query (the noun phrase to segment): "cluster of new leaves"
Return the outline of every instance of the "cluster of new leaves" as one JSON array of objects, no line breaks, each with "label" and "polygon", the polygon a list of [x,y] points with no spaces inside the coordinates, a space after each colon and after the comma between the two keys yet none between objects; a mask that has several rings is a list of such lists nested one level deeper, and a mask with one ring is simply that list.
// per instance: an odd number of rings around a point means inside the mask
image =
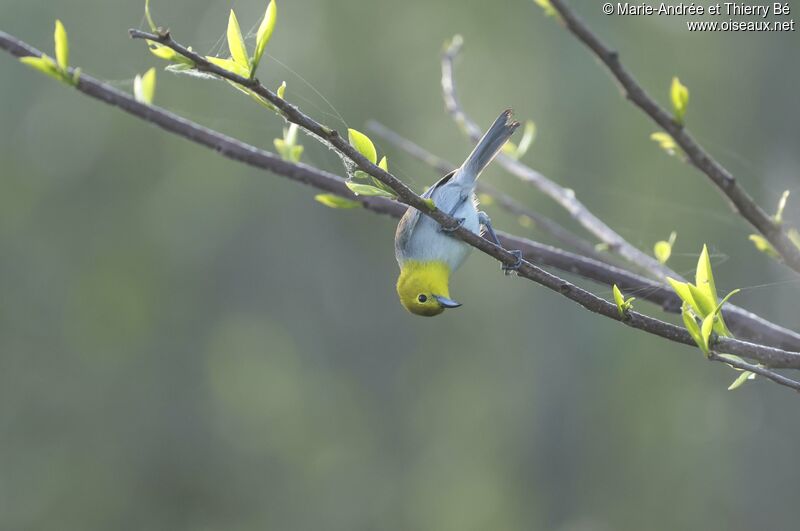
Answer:
[{"label": "cluster of new leaves", "polygon": [[[707,248],[705,244],[698,260],[694,284],[687,282],[681,282],[671,278],[666,278],[683,302],[682,309],[682,316],[686,329],[706,356],[710,355],[714,340],[714,335],[725,337],[733,337],[725,323],[721,311],[722,307],[734,294],[739,293],[738,289],[732,291],[719,301]],[[744,370],[741,375],[732,383],[729,389],[735,389],[747,380],[756,377],[753,373]],[[742,361],[736,356],[726,354],[721,354],[721,358]]]},{"label": "cluster of new leaves", "polygon": [[141,103],[152,104],[154,99],[156,84],[156,72],[155,68],[150,68],[144,75],[136,75],[134,81],[134,98]]},{"label": "cluster of new leaves", "polygon": [[627,315],[628,310],[632,309],[632,304],[635,299],[635,297],[628,298],[626,299],[621,291],[615,283],[612,288],[613,296],[621,319],[625,319]]},{"label": "cluster of new leaves", "polygon": [[[781,256],[768,240],[763,236],[759,234],[751,234],[749,238],[758,250],[777,260],[781,260]],[[790,191],[786,190],[782,195],[779,201],[775,215],[773,217],[775,223],[779,225],[783,223],[783,213],[787,203]],[[800,234],[795,228],[790,228],[787,233],[792,242],[800,248]]]},{"label": "cluster of new leaves", "polygon": [[54,50],[55,60],[44,54],[40,57],[30,56],[20,58],[21,62],[43,73],[70,85],[76,85],[80,77],[80,69],[74,69],[72,74],[69,73],[69,50],[68,37],[65,29],[60,20],[56,20],[55,24],[54,39]]},{"label": "cluster of new leaves", "polygon": [[[382,182],[362,171],[356,170],[347,182],[348,187],[355,195],[372,196],[378,196],[392,198],[396,197],[394,191]],[[348,129],[348,138],[351,145],[362,155],[373,164],[377,164],[383,171],[388,171],[388,162],[386,156],[383,156],[379,162],[377,158],[377,151],[371,139],[366,135],[354,129]]]},{"label": "cluster of new leaves", "polygon": [[[675,122],[680,125],[684,125],[684,118],[688,108],[689,96],[689,91],[687,87],[681,83],[678,77],[673,77],[672,83],[670,89],[670,98],[672,103],[674,118]],[[665,132],[654,132],[650,136],[664,151],[670,155],[678,155],[685,160],[685,157],[672,136]]]},{"label": "cluster of new leaves", "polygon": [[654,248],[654,255],[660,263],[665,264],[669,259],[672,253],[672,249],[676,240],[677,235],[676,231],[672,231],[669,236],[668,240],[662,240],[655,243]]}]

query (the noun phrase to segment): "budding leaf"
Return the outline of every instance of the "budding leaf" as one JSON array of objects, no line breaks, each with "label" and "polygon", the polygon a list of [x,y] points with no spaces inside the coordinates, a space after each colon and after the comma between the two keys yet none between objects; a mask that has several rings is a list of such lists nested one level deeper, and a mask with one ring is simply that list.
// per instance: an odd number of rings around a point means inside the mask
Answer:
[{"label": "budding leaf", "polygon": [[665,278],[676,293],[687,306],[699,314],[700,312],[699,308],[692,295],[688,283],[680,282],[669,277]]},{"label": "budding leaf", "polygon": [[613,295],[618,311],[620,318],[624,319],[628,310],[632,307],[632,303],[636,298],[630,298],[626,300],[616,284],[614,284],[612,288]]},{"label": "budding leaf", "polygon": [[700,346],[702,351],[708,356],[710,349],[710,345],[711,335],[713,330],[714,320],[716,316],[713,314],[708,314],[703,320],[700,328],[701,344]]},{"label": "budding leaf", "polygon": [[[211,56],[207,56],[206,59],[211,63],[225,70],[243,77],[247,77],[249,74],[249,70],[233,59],[225,59]],[[232,83],[236,88],[239,85]],[[242,87],[246,91],[246,87]]]},{"label": "budding leaf", "polygon": [[423,201],[431,212],[435,211],[437,207],[433,199],[429,198],[423,198]]},{"label": "budding leaf", "polygon": [[67,34],[65,29],[60,20],[56,20],[54,35],[56,60],[59,68],[63,71],[67,70],[69,63],[69,50]]},{"label": "budding leaf", "polygon": [[318,194],[313,198],[318,202],[330,208],[347,209],[358,208],[362,206],[359,202],[344,198],[334,194]]},{"label": "budding leaf", "polygon": [[352,182],[347,180],[346,185],[354,194],[364,196],[374,196],[394,198],[394,194],[380,188],[371,185]]},{"label": "budding leaf", "polygon": [[265,15],[257,32],[256,47],[253,58],[252,73],[254,74],[264,52],[266,46],[270,39],[275,27],[277,13],[277,9],[275,0],[270,0]]},{"label": "budding leaf", "polygon": [[150,12],[149,6],[150,0],[145,0],[145,17],[148,23],[149,27],[152,32],[156,32],[158,28],[153,19]]},{"label": "budding leaf", "polygon": [[670,92],[675,118],[679,124],[683,124],[685,114],[688,106],[689,98],[689,91],[687,87],[683,85],[677,77],[673,77]]},{"label": "budding leaf", "polygon": [[774,259],[780,259],[781,257],[777,251],[768,240],[759,234],[752,234],[748,237],[753,243],[756,248],[761,252],[766,254]]},{"label": "budding leaf", "polygon": [[698,325],[694,314],[686,305],[682,305],[682,317],[687,330],[690,335],[701,349],[703,349],[704,345],[699,325]]},{"label": "budding leaf", "polygon": [[250,64],[247,51],[235,11],[231,10],[227,30],[227,40],[230,53],[233,60],[244,69],[248,72],[245,77],[249,77],[250,69]]},{"label": "budding leaf", "polygon": [[552,5],[549,0],[534,0],[534,2],[542,8],[546,16],[557,16],[558,14],[554,7]]},{"label": "budding leaf", "polygon": [[62,81],[62,76],[54,61],[50,57],[43,55],[40,57],[29,56],[20,58],[20,62],[29,66],[49,76]]},{"label": "budding leaf", "polygon": [[715,301],[717,300],[717,293],[715,285],[709,256],[707,246],[704,245],[697,263],[695,282],[698,288],[704,289],[707,291],[709,298]]},{"label": "budding leaf", "polygon": [[151,68],[143,75],[137,75],[134,80],[134,96],[137,101],[147,104],[152,104],[154,97],[156,82],[156,72],[155,68]]},{"label": "budding leaf", "polygon": [[349,143],[362,155],[372,163],[375,164],[377,160],[377,154],[376,149],[372,141],[364,134],[354,129],[348,129]]},{"label": "budding leaf", "polygon": [[743,371],[730,385],[726,390],[734,390],[738,388],[746,382],[746,381],[755,379],[756,374],[749,371]]},{"label": "budding leaf", "polygon": [[284,99],[285,89],[286,91],[286,86],[287,86],[285,81],[282,81],[281,85],[277,89],[276,93],[279,98]]},{"label": "budding leaf", "polygon": [[676,143],[672,137],[668,134],[663,132],[655,132],[650,135],[651,140],[652,140],[659,144],[660,148],[662,149],[671,156],[676,154],[678,147]]},{"label": "budding leaf", "polygon": [[783,193],[779,201],[776,213],[774,216],[775,223],[781,224],[783,220],[783,213],[790,193],[789,189],[783,192]]}]

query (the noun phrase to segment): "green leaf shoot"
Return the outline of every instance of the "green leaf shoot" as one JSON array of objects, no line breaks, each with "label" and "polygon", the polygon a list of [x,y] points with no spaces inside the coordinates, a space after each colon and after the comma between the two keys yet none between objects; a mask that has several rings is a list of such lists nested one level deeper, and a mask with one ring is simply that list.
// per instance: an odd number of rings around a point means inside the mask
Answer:
[{"label": "green leaf shoot", "polygon": [[149,4],[150,4],[150,0],[145,0],[145,17],[149,27],[152,32],[157,32],[158,28],[153,19],[151,15]]},{"label": "green leaf shoot", "polygon": [[65,28],[60,20],[56,20],[54,33],[55,51],[56,61],[59,68],[63,73],[67,71],[69,64],[69,47],[67,34]]},{"label": "green leaf shoot", "polygon": [[136,75],[134,81],[134,98],[141,103],[152,104],[154,97],[156,85],[156,72],[155,68],[151,68],[143,75]]},{"label": "green leaf shoot", "polygon": [[277,88],[276,93],[279,98],[284,99],[284,97],[285,91],[287,86],[285,81],[282,81],[280,86]]},{"label": "green leaf shoot", "polygon": [[277,8],[275,0],[270,0],[263,19],[258,29],[256,39],[256,47],[252,61],[252,75],[255,75],[258,66],[265,50],[266,46],[270,39],[275,28],[277,13]]},{"label": "green leaf shoot", "polygon": [[364,134],[354,129],[348,129],[349,142],[356,150],[373,164],[377,163],[377,151],[372,141]]},{"label": "green leaf shoot", "polygon": [[670,135],[664,132],[655,132],[650,135],[651,140],[652,140],[659,144],[659,147],[671,156],[675,155],[678,151],[678,145]]},{"label": "green leaf shoot", "polygon": [[756,375],[752,372],[748,371],[742,371],[740,375],[731,383],[727,390],[736,390],[748,380],[754,380]]},{"label": "green leaf shoot", "polygon": [[42,55],[41,57],[29,56],[23,57],[19,59],[21,63],[25,64],[34,69],[58,80],[63,80],[62,75],[54,61],[46,55]]},{"label": "green leaf shoot", "polygon": [[783,221],[783,213],[787,203],[790,193],[789,189],[783,192],[783,193],[779,201],[776,213],[773,218],[777,224],[781,224]]},{"label": "green leaf shoot", "polygon": [[243,77],[247,77],[249,74],[248,68],[243,66],[238,62],[232,59],[227,59],[211,56],[207,56],[206,59],[211,63],[225,70]]},{"label": "green leaf shoot", "polygon": [[347,181],[346,184],[349,189],[356,195],[367,196],[377,196],[381,197],[394,198],[396,195],[385,190],[368,184],[357,183],[352,181]]},{"label": "green leaf shoot", "polygon": [[685,326],[690,335],[701,349],[704,349],[704,345],[701,333],[700,327],[697,322],[695,313],[684,304],[682,307],[682,317]]},{"label": "green leaf shoot", "polygon": [[687,87],[681,83],[678,77],[673,77],[670,91],[670,95],[673,107],[675,119],[678,124],[683,124],[685,115],[688,107],[689,97],[689,91]]},{"label": "green leaf shoot", "polygon": [[752,241],[757,250],[768,255],[769,256],[774,259],[780,259],[781,257],[777,251],[768,240],[759,234],[752,234],[748,237],[750,241]]},{"label": "green leaf shoot", "polygon": [[334,194],[319,194],[314,196],[314,199],[318,202],[330,208],[343,209],[350,209],[362,207],[362,204],[356,201],[338,196]]},{"label": "green leaf shoot", "polygon": [[232,59],[248,73],[245,77],[249,77],[251,69],[248,55],[238,20],[233,9],[231,9],[227,29],[227,38],[228,46]]},{"label": "green leaf shoot", "polygon": [[664,240],[656,242],[654,246],[654,255],[659,262],[663,264],[667,262],[671,255],[673,246],[677,236],[677,232],[672,231],[670,235],[668,240],[664,241]]},{"label": "green leaf shoot", "polygon": [[542,8],[546,16],[551,17],[557,17],[558,13],[552,5],[549,0],[534,0],[534,2]]},{"label": "green leaf shoot", "polygon": [[289,162],[299,162],[304,150],[303,146],[297,144],[298,125],[293,123],[284,129],[282,139],[275,139],[274,143],[276,150],[281,156],[285,160]]},{"label": "green leaf shoot", "polygon": [[632,307],[632,302],[636,299],[633,297],[626,299],[616,284],[614,284],[612,288],[613,295],[618,311],[620,318],[623,319],[626,317],[627,313]]}]

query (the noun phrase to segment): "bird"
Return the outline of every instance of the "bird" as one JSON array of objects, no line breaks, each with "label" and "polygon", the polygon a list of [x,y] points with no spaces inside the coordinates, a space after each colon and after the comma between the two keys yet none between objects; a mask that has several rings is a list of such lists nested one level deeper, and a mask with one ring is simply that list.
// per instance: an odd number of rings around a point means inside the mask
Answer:
[{"label": "bird", "polygon": [[[461,226],[477,234],[484,228],[492,241],[499,245],[497,236],[486,213],[478,210],[478,203],[475,191],[477,178],[499,152],[520,124],[512,118],[512,109],[506,109],[493,123],[461,166],[443,177],[427,190],[422,197],[433,201],[437,208],[457,219],[459,225],[448,230],[413,207],[409,207],[398,224],[395,236],[395,254],[400,269],[396,289],[402,306],[411,313],[421,316],[437,316],[447,309],[462,306],[450,297],[449,286],[450,277],[464,262],[472,249],[469,245],[449,234]],[[521,251],[512,251],[518,258],[517,264],[503,267],[504,271],[518,269],[522,258]]]}]

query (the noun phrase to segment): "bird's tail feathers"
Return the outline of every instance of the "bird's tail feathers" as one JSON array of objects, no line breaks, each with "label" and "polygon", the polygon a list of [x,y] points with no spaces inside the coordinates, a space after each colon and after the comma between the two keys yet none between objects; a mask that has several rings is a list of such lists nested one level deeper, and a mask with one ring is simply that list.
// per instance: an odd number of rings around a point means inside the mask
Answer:
[{"label": "bird's tail feathers", "polygon": [[485,167],[491,162],[520,124],[516,121],[512,119],[512,109],[507,109],[498,117],[489,129],[484,135],[462,165],[460,169],[458,178],[461,180],[468,180],[472,181],[476,180]]}]

